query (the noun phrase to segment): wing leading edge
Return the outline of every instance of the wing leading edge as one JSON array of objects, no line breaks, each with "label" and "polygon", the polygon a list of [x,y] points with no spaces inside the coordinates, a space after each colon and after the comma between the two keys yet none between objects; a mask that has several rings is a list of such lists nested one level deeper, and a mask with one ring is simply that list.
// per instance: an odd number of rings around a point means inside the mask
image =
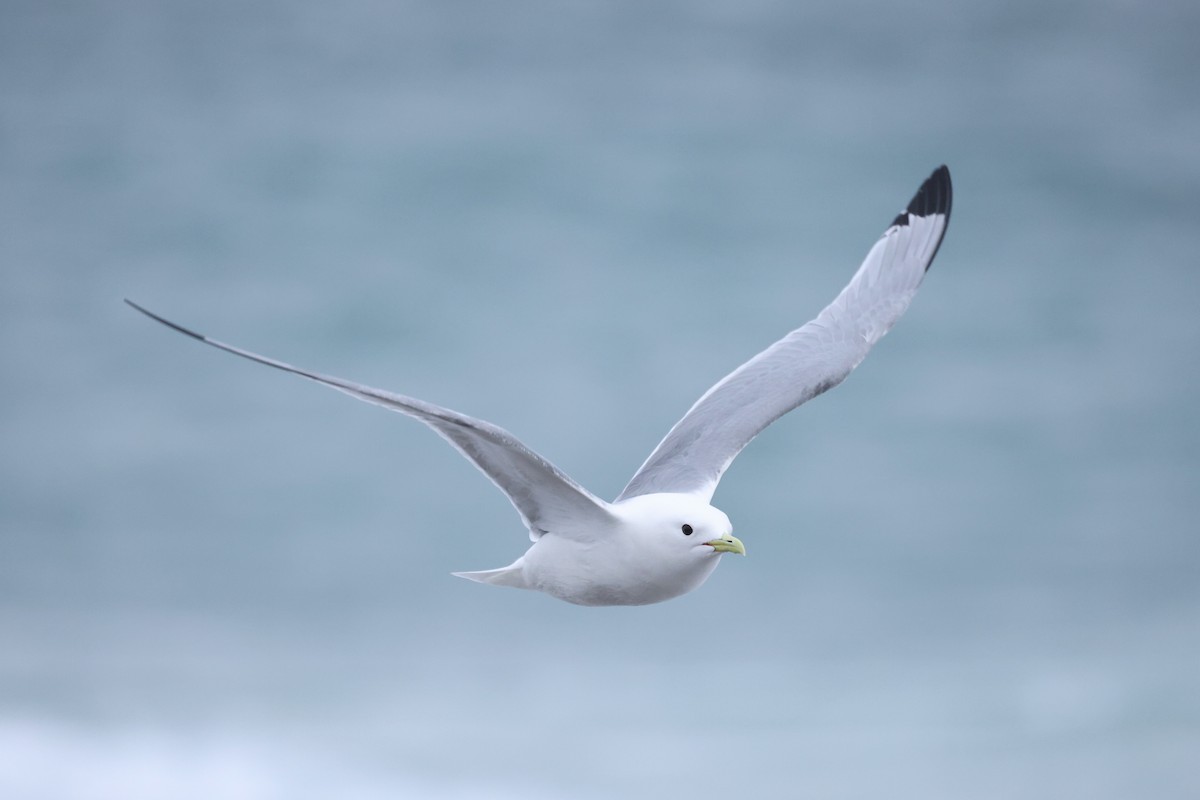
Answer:
[{"label": "wing leading edge", "polygon": [[309,371],[210,338],[168,320],[126,299],[126,303],[151,319],[206,344],[252,361],[291,373],[330,387],[356,398],[419,419],[445,439],[478,468],[510,499],[535,540],[548,531],[578,539],[588,539],[611,526],[614,519],[606,503],[593,495],[548,461],[499,426],[424,401]]}]

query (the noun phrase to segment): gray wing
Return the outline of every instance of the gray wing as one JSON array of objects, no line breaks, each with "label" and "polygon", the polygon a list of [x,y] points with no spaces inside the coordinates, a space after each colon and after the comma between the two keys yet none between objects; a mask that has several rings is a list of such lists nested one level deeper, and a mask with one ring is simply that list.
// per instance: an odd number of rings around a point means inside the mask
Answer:
[{"label": "gray wing", "polygon": [[535,540],[548,530],[572,538],[591,540],[597,532],[608,529],[614,520],[607,503],[594,496],[547,460],[523,444],[510,433],[490,423],[417,399],[315,373],[211,339],[161,317],[126,299],[127,304],[154,320],[207,344],[250,360],[307,378],[357,398],[416,418],[437,432],[475,465],[508,496]]},{"label": "gray wing", "polygon": [[616,500],[658,492],[692,493],[710,499],[724,471],[738,454],[756,435],[779,417],[843,381],[906,310],[938,250],[950,219],[952,187],[948,169],[942,165],[924,182],[904,212],[899,214],[872,249],[848,285],[818,317],[792,332],[735,370],[706,392],[662,440]]}]

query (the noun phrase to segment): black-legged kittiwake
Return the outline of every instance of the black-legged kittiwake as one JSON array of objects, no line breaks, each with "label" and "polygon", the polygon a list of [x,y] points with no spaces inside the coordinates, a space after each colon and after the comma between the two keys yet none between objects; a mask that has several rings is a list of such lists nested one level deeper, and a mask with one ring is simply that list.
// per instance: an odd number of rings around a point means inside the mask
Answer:
[{"label": "black-legged kittiwake", "polygon": [[129,305],[161,323],[219,349],[316,381],[355,397],[420,419],[453,445],[507,495],[528,529],[533,545],[511,565],[498,569],[453,574],[483,583],[538,590],[571,603],[586,605],[641,605],[664,601],[695,589],[707,579],[724,553],[746,553],[727,516],[709,503],[723,473],[741,449],[774,420],[845,379],[906,310],[941,244],[950,217],[952,188],[948,168],[937,168],[872,248],[848,285],[816,318],[793,331],[733,371],[705,393],[671,429],[612,503],[599,499],[502,428],[427,402],[305,370],[203,336],[126,300]]}]

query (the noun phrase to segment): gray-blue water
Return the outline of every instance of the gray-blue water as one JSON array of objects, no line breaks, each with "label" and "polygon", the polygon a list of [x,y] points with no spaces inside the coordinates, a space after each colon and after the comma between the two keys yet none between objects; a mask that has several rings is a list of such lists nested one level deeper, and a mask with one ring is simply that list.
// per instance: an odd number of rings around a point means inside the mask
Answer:
[{"label": "gray-blue water", "polygon": [[[1200,257],[1200,53],[1195,2],[778,3],[44,2],[9,0],[0,12],[0,796],[22,800],[229,798],[1185,798],[1200,796]],[[504,425],[601,496],[613,497],[671,423],[717,378],[828,302],[921,180],[942,161],[955,175],[955,216],[937,262],[910,312],[847,383],[768,429],[732,466],[716,496],[751,555],[726,562],[700,591],[656,607],[593,610],[453,579],[449,571],[504,566],[528,545],[519,521],[501,494],[420,424],[197,345],[130,312],[123,295],[220,338],[314,368],[436,401]]]}]

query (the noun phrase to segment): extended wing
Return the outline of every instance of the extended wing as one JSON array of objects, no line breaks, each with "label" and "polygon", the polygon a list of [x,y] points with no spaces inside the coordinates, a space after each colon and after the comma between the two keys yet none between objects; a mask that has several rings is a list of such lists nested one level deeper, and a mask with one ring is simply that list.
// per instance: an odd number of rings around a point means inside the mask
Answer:
[{"label": "extended wing", "polygon": [[843,381],[906,310],[940,246],[950,218],[952,189],[949,170],[942,165],[924,182],[904,212],[898,215],[869,253],[850,283],[818,317],[792,332],[735,370],[706,392],[665,436],[616,500],[657,492],[693,493],[710,499],[725,469],[748,442],[779,417]]},{"label": "extended wing", "polygon": [[307,378],[360,399],[413,417],[423,422],[444,438],[475,465],[506,494],[521,516],[534,541],[549,530],[568,537],[587,540],[611,526],[614,519],[607,504],[576,483],[568,476],[506,431],[492,424],[424,401],[304,370],[209,338],[163,318],[126,299],[127,304],[154,320],[207,344],[250,360]]}]

